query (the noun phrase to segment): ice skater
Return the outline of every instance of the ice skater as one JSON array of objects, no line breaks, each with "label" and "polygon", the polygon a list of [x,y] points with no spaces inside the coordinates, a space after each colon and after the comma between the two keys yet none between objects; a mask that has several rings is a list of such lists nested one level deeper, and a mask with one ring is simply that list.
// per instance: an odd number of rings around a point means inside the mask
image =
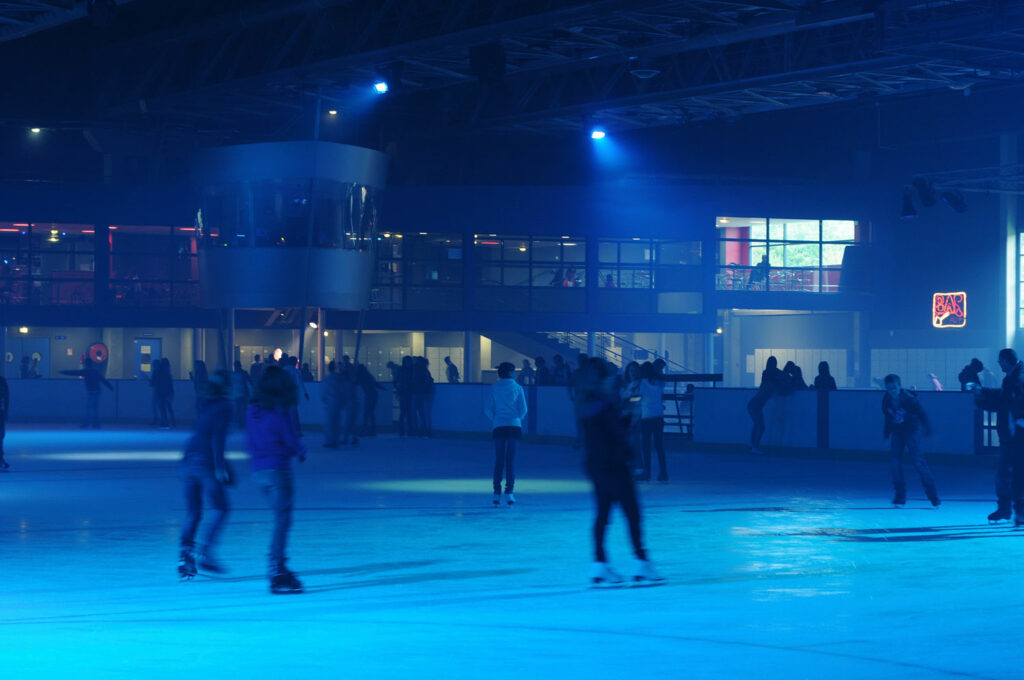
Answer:
[{"label": "ice skater", "polygon": [[104,386],[113,392],[115,387],[103,377],[90,359],[84,358],[82,370],[61,370],[61,374],[72,376],[82,377],[84,381],[86,390],[86,398],[85,419],[81,427],[85,428],[92,427],[96,429],[100,429],[99,415],[100,385]]},{"label": "ice skater", "polygon": [[[226,371],[218,370],[206,381],[204,398],[197,413],[193,434],[186,445],[181,466],[187,513],[180,540],[179,578],[192,579],[199,570],[218,574],[226,571],[214,556],[214,548],[227,517],[228,509],[226,487],[233,482],[225,456],[225,442],[234,409],[230,396],[232,392],[232,375]],[[212,511],[201,543],[197,546],[194,540],[203,515],[203,500],[204,494]]]},{"label": "ice skater", "polygon": [[593,486],[596,503],[596,514],[593,525],[593,534],[595,557],[591,575],[591,584],[596,587],[614,586],[622,583],[623,579],[608,563],[604,540],[612,506],[617,501],[626,516],[635,559],[631,575],[635,584],[656,583],[663,580],[650,563],[642,541],[641,514],[635,486],[630,468],[631,449],[627,440],[627,425],[621,411],[619,397],[615,388],[615,367],[596,356],[588,361],[586,387],[581,393],[584,441],[584,468]]},{"label": "ice skater", "polygon": [[[988,521],[992,523],[1010,519],[1016,510],[1015,526],[1024,526],[1024,429],[1016,422],[1024,416],[1024,366],[1013,349],[1005,348],[998,353],[998,364],[1005,374],[1000,389],[982,388],[977,382],[969,381],[964,384],[964,389],[973,392],[979,408],[997,413],[997,432],[999,439],[999,457],[996,474],[997,509],[988,516]],[[977,378],[981,371],[980,367],[971,377]]]},{"label": "ice skater", "polygon": [[498,368],[499,380],[492,385],[489,398],[484,407],[485,415],[492,421],[495,458],[493,473],[493,503],[496,507],[501,504],[502,489],[501,485],[503,476],[505,481],[505,498],[508,505],[512,506],[516,501],[514,493],[515,477],[515,457],[522,434],[522,424],[527,412],[527,407],[524,389],[514,380],[515,366],[509,362],[502,362]]},{"label": "ice skater", "polygon": [[276,366],[269,366],[264,369],[257,387],[254,398],[248,409],[246,423],[248,452],[250,456],[253,474],[274,513],[274,526],[269,555],[270,591],[275,594],[302,593],[302,585],[296,576],[286,566],[286,543],[292,520],[294,489],[292,459],[305,460],[306,450],[300,438],[296,423],[289,412],[298,404],[298,385],[285,370]]},{"label": "ice skater", "polygon": [[906,489],[902,465],[902,454],[904,449],[908,450],[913,464],[919,475],[927,496],[933,507],[938,507],[941,503],[938,497],[935,484],[921,447],[921,438],[922,432],[927,436],[931,436],[931,425],[915,394],[902,388],[899,376],[890,373],[884,379],[886,391],[882,401],[882,409],[885,419],[883,438],[890,438],[891,467],[894,490],[893,505],[901,508],[906,502]]},{"label": "ice skater", "polygon": [[778,362],[776,356],[769,356],[766,362],[766,367],[762,373],[759,389],[747,404],[747,410],[753,422],[750,438],[751,453],[761,454],[760,443],[765,431],[764,407],[768,400],[780,390],[784,377],[778,366]]}]

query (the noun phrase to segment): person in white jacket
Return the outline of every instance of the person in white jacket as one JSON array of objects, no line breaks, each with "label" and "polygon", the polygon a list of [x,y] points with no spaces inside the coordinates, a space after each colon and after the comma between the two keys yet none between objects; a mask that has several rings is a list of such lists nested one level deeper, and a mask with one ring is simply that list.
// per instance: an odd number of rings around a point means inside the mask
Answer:
[{"label": "person in white jacket", "polygon": [[514,379],[515,365],[504,361],[498,368],[499,380],[492,385],[491,392],[484,408],[485,415],[492,421],[495,452],[495,461],[493,475],[493,502],[496,506],[501,504],[501,483],[504,475],[506,503],[510,506],[515,503],[514,488],[515,476],[514,459],[522,433],[522,424],[527,412],[526,397],[522,388]]},{"label": "person in white jacket", "polygon": [[643,471],[639,477],[639,481],[651,481],[651,456],[652,440],[658,457],[659,469],[658,482],[668,482],[668,475],[663,440],[664,420],[663,387],[656,370],[651,363],[645,362],[640,369],[640,382],[638,391],[641,398],[641,416],[640,425],[642,445]]}]

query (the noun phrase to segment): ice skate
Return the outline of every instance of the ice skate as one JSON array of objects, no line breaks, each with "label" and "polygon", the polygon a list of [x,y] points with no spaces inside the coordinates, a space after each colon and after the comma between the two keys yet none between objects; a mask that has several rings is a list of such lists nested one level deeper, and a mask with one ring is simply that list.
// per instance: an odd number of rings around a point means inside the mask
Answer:
[{"label": "ice skate", "polygon": [[196,555],[194,565],[198,570],[215,574],[222,574],[227,573],[227,569],[216,559],[212,556],[210,552],[205,550],[200,550]]},{"label": "ice skate", "polygon": [[1014,519],[1014,524],[1015,528],[1019,528],[1024,526],[1024,516],[1017,514]]},{"label": "ice skate", "polygon": [[270,591],[274,594],[301,594],[303,591],[303,586],[294,573],[289,570],[282,564],[272,573],[270,581]]},{"label": "ice skate", "polygon": [[515,504],[516,500],[514,493],[508,492],[506,495],[506,501],[508,506],[512,506]]},{"label": "ice skate", "polygon": [[1010,507],[997,507],[997,510],[989,514],[987,518],[989,523],[994,524],[998,523],[1002,521],[1012,519],[1012,512]]},{"label": "ice skate", "polygon": [[634,561],[634,566],[631,577],[631,585],[635,586],[654,585],[663,583],[665,580],[654,568],[650,561],[638,559]]},{"label": "ice skate", "polygon": [[618,587],[623,585],[623,577],[616,572],[605,562],[595,562],[592,568],[591,577],[591,587],[596,588],[601,588]]},{"label": "ice skate", "polygon": [[494,493],[493,498],[493,505],[497,507],[501,505],[501,494],[499,493]]},{"label": "ice skate", "polygon": [[941,500],[937,497],[933,497],[929,499],[929,500],[933,508],[938,508],[941,504]]},{"label": "ice skate", "polygon": [[188,549],[182,549],[180,555],[177,569],[179,578],[183,580],[191,580],[197,575],[197,568],[194,554]]},{"label": "ice skate", "polygon": [[10,464],[6,462],[6,461],[3,456],[0,456],[0,470],[6,470],[10,468]]},{"label": "ice skate", "polygon": [[906,496],[898,494],[894,496],[892,501],[892,505],[897,508],[903,508],[906,503]]}]

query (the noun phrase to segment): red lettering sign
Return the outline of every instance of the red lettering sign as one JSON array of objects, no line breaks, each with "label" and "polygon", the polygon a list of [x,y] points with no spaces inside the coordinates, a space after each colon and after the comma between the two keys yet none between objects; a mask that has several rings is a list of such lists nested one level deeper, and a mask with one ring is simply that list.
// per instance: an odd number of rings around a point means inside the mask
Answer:
[{"label": "red lettering sign", "polygon": [[966,313],[967,309],[965,292],[953,292],[949,293],[933,293],[932,318],[933,326],[937,328],[958,328],[966,326]]}]

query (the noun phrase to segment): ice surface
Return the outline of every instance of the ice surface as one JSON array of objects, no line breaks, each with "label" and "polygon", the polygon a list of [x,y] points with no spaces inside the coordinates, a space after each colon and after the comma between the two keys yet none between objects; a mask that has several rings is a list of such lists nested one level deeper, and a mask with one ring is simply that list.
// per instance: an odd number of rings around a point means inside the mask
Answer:
[{"label": "ice surface", "polygon": [[[0,602],[0,668],[7,678],[337,678],[715,678],[1023,678],[1021,568],[1024,531],[985,523],[994,505],[991,468],[933,464],[943,506],[932,511],[908,465],[910,500],[904,510],[892,510],[886,462],[669,452],[672,483],[641,485],[647,544],[666,586],[595,591],[587,588],[592,506],[576,453],[567,447],[525,444],[519,453],[516,507],[491,507],[489,441],[376,438],[336,451],[318,449],[319,433],[308,433],[311,459],[297,470],[297,507],[289,552],[308,593],[296,596],[270,596],[264,573],[271,518],[242,461],[220,553],[232,573],[178,583],[174,568],[183,506],[175,462],[187,432],[13,428],[6,439],[11,472],[0,476],[0,569],[5,582]],[[612,561],[621,572],[630,568],[625,524],[617,510],[607,540]]]}]

